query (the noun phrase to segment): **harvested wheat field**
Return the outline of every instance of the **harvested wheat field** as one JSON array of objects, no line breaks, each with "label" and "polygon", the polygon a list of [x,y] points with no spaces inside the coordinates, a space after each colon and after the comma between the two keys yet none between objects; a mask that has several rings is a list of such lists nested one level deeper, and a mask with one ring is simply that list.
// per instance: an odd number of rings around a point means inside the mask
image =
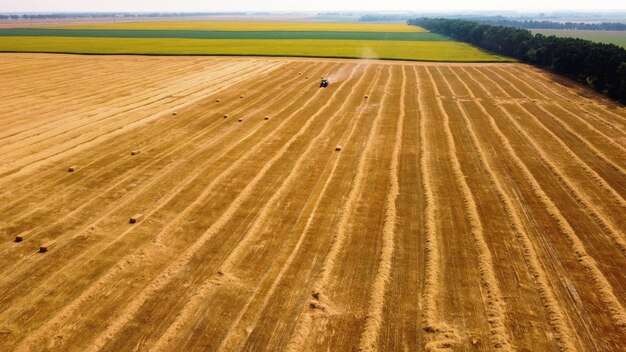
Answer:
[{"label": "harvested wheat field", "polygon": [[[447,64],[321,59],[198,57],[147,57],[7,54],[0,55],[0,239],[0,351],[62,350],[67,351],[281,351],[621,351],[626,345],[626,111],[579,87],[522,64]],[[321,90],[317,77],[329,77],[330,87]]]}]

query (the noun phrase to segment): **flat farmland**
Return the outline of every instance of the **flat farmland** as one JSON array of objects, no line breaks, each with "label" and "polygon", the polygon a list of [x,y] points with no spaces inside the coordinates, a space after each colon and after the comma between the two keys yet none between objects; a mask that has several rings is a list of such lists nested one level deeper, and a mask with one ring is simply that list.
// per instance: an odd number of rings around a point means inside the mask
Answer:
[{"label": "flat farmland", "polygon": [[255,39],[218,39],[138,38],[106,38],[38,37],[3,37],[0,41],[0,52],[67,53],[102,55],[194,55],[257,55],[262,56],[303,57],[377,58],[425,61],[491,62],[498,61],[510,62],[512,59],[487,53],[465,43],[455,42],[427,41],[346,40],[319,40],[307,39],[293,40],[285,39],[277,40]]},{"label": "flat farmland", "polygon": [[[589,91],[522,64],[423,63],[395,61],[277,58],[96,56],[1,54],[0,59],[0,241],[0,351],[62,350],[67,351],[214,351],[372,351],[620,351],[626,338],[626,111]],[[329,88],[319,89],[321,75],[330,79]]]},{"label": "flat farmland", "polygon": [[201,30],[224,31],[336,31],[359,32],[427,32],[423,28],[416,26],[409,26],[405,24],[371,23],[344,23],[322,22],[278,22],[274,20],[258,21],[249,19],[245,20],[234,21],[212,20],[178,20],[150,21],[142,21],[115,23],[104,23],[50,26],[47,28],[76,29],[117,29],[140,30]]},{"label": "flat farmland", "polygon": [[318,30],[308,31],[287,31],[283,30],[265,31],[184,30],[153,30],[131,29],[69,29],[14,28],[10,29],[0,29],[0,37],[33,37],[37,36],[41,37],[110,38],[169,38],[192,39],[310,39],[351,40],[386,40],[409,41],[450,41],[450,38],[434,33],[421,31],[409,32],[382,32],[364,31],[360,32],[338,31],[322,31]]},{"label": "flat farmland", "polygon": [[426,31],[421,27],[402,24],[318,23],[278,22],[163,21],[147,21],[145,22],[82,25],[47,28],[0,28],[0,52],[21,53],[45,53],[109,55],[216,55],[352,58],[457,62],[513,62],[511,58],[492,54],[465,43],[457,42],[448,37]]}]

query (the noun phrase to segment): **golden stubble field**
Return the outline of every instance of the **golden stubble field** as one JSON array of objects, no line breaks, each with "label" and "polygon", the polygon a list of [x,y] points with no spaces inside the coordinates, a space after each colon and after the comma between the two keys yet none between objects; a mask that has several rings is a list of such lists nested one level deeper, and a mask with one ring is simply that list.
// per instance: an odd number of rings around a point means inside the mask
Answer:
[{"label": "golden stubble field", "polygon": [[[440,64],[319,59],[84,56],[5,54],[0,57],[0,274],[0,351],[62,350],[67,351],[123,350],[178,351],[204,350],[331,351],[369,350],[400,351],[619,351],[626,342],[626,112],[587,91],[520,64]],[[318,89],[320,75],[332,79],[328,89]],[[143,214],[136,224],[128,223],[134,214]],[[46,253],[38,253],[40,245],[51,244]]]}]

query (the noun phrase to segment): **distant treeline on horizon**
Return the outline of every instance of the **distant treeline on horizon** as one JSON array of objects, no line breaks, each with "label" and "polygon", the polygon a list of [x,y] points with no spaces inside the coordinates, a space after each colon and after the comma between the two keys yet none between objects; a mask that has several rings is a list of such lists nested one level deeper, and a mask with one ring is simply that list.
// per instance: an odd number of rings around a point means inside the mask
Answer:
[{"label": "distant treeline on horizon", "polygon": [[0,14],[0,20],[26,20],[39,19],[64,19],[87,18],[134,18],[157,17],[186,17],[209,16],[214,16],[227,15],[234,16],[243,15],[258,14],[260,13],[238,12],[200,12],[196,13],[58,13],[36,14]]},{"label": "distant treeline on horizon", "polygon": [[[552,29],[575,30],[601,30],[626,31],[626,24],[614,22],[589,23],[581,22],[561,22],[545,20],[518,20],[512,19],[502,16],[470,16],[464,15],[462,16],[443,16],[443,18],[460,19],[475,21],[481,23],[527,29]],[[360,17],[359,21],[404,21],[415,17],[408,14],[369,14]]]},{"label": "distant treeline on horizon", "polygon": [[626,24],[622,23],[612,23],[608,22],[596,23],[572,22],[558,22],[543,20],[526,20],[520,21],[507,19],[498,15],[498,17],[485,17],[473,19],[474,21],[487,24],[504,26],[527,29],[553,29],[576,30],[603,30],[626,31]]},{"label": "distant treeline on horizon", "polygon": [[408,14],[367,14],[369,15],[364,15],[359,18],[359,21],[365,21],[363,22],[373,21],[371,22],[380,21],[405,21],[409,19],[410,18],[415,17]]}]

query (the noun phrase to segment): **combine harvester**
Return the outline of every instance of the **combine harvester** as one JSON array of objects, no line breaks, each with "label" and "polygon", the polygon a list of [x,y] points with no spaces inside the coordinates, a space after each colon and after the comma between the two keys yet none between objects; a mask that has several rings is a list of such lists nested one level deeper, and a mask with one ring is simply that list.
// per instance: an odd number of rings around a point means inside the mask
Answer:
[{"label": "combine harvester", "polygon": [[320,85],[320,88],[325,88],[327,87],[329,83],[327,78],[322,78]]}]

